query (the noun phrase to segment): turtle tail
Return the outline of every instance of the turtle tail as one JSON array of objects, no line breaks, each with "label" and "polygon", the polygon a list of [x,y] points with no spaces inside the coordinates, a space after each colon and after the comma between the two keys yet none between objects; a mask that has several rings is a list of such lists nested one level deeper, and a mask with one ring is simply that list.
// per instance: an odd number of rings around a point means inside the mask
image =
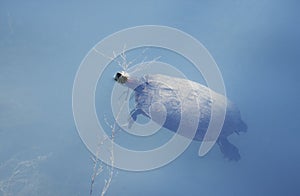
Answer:
[{"label": "turtle tail", "polygon": [[217,142],[219,146],[222,153],[223,153],[224,157],[230,160],[231,161],[239,161],[241,158],[238,148],[232,144],[228,141],[227,137],[220,137]]}]

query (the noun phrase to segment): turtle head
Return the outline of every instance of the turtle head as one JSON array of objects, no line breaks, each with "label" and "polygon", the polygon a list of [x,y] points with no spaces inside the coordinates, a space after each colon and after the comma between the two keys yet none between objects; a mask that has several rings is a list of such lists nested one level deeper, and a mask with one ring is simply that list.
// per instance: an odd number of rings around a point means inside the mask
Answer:
[{"label": "turtle head", "polygon": [[114,77],[114,80],[118,82],[119,83],[123,84],[127,82],[128,80],[128,76],[129,76],[126,72],[122,71],[121,72],[117,72]]},{"label": "turtle head", "polygon": [[144,84],[143,80],[142,80],[139,78],[132,76],[130,76],[127,72],[123,71],[119,71],[121,72],[117,72],[114,77],[114,80],[119,83],[124,85],[134,90],[138,90],[139,88],[136,87],[140,87],[139,86]]}]

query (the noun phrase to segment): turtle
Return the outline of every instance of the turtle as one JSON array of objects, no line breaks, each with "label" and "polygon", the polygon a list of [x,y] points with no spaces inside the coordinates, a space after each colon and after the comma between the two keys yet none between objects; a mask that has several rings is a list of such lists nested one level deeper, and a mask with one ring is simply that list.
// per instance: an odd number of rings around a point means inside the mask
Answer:
[{"label": "turtle", "polygon": [[[189,100],[184,106],[187,111],[192,111],[196,104],[199,110],[198,123],[197,129],[192,139],[196,141],[203,141],[206,132],[211,118],[211,109],[212,101],[222,107],[226,102],[226,112],[224,122],[220,133],[216,142],[225,158],[229,160],[236,161],[241,159],[239,149],[228,140],[228,136],[235,133],[239,135],[242,132],[246,132],[248,128],[245,122],[241,118],[240,112],[237,106],[225,96],[220,94],[201,84],[184,78],[180,78],[161,74],[148,74],[138,77],[132,76],[128,73],[124,71],[115,73],[114,80],[119,83],[133,89],[135,100],[135,108],[131,111],[128,125],[130,128],[137,119],[138,115],[143,115],[162,125],[165,128],[171,131],[176,132],[178,129],[181,117],[182,101]],[[162,117],[158,111],[155,116],[155,110],[150,109],[154,103],[158,103],[163,104],[166,114],[164,121],[162,122]],[[193,112],[186,114],[188,119],[194,117],[195,114]],[[184,136],[190,135],[183,133],[189,131],[188,125],[185,131],[180,134]]]}]

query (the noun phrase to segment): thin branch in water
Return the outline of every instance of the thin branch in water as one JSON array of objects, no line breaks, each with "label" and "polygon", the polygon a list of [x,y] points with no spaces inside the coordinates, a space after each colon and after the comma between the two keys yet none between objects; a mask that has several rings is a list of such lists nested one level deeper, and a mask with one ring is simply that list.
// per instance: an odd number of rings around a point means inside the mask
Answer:
[{"label": "thin branch in water", "polygon": [[[107,137],[103,139],[100,143],[99,147],[101,147],[107,139],[110,139],[111,148],[110,151],[110,163],[107,167],[109,173],[108,175],[108,179],[105,179],[104,187],[103,188],[100,196],[104,196],[105,194],[108,190],[111,184],[113,177],[115,173],[115,169],[114,148],[114,144],[117,128],[117,123],[122,110],[124,107],[128,98],[129,94],[129,89],[127,89],[126,95],[124,100],[123,100],[114,122],[112,125],[108,122],[107,118],[103,118],[108,126],[109,126],[111,130],[111,134],[110,138]],[[127,71],[128,67],[132,64],[137,60],[137,58],[133,59],[134,60],[128,62],[127,60],[126,51],[126,45],[124,45],[123,49],[120,55],[119,54],[121,61],[116,58],[118,57],[115,52],[114,50],[113,53],[113,57],[110,57],[106,55],[94,48],[94,51],[106,58],[110,59],[112,61],[116,62],[123,70]],[[103,167],[102,162],[98,159],[100,150],[97,150],[97,155],[93,157],[92,156],[93,166],[93,173],[91,179],[90,192],[90,196],[91,196],[93,192],[93,188],[95,181],[96,177],[103,171]],[[141,64],[144,64],[144,66],[147,66],[152,63],[158,60],[161,57],[157,57],[151,61],[149,61],[145,63],[146,58],[144,58]],[[144,68],[140,68],[133,71],[134,72]],[[124,94],[122,94],[119,99],[122,100],[122,98]],[[143,50],[143,54],[144,54],[146,50],[147,49]]]}]

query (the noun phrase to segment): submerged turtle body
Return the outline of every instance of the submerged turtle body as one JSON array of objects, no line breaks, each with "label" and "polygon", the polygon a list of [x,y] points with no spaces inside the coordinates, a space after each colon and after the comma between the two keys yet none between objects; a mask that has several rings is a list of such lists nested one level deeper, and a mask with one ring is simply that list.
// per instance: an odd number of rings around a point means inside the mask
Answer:
[{"label": "submerged turtle body", "polygon": [[[230,160],[240,160],[240,155],[237,147],[236,147],[228,141],[227,137],[233,133],[245,132],[247,128],[246,124],[241,119],[240,113],[237,107],[229,100],[225,96],[221,95],[198,83],[185,79],[172,77],[164,75],[146,75],[140,78],[136,78],[130,77],[126,72],[116,73],[115,80],[133,89],[135,93],[136,108],[131,113],[132,120],[130,124],[137,119],[137,115],[141,114],[150,118],[164,127],[174,132],[178,130],[179,125],[182,113],[182,108],[186,111],[191,111],[195,110],[195,106],[198,110],[197,117],[199,116],[198,126],[195,134],[191,139],[199,141],[203,141],[206,132],[211,118],[211,106],[213,102],[216,106],[217,112],[226,106],[226,111],[225,120],[217,142],[223,155]],[[152,106],[157,103],[161,104],[164,107],[166,115],[164,121],[162,122],[161,110],[153,110]],[[187,123],[184,128],[184,132],[180,134],[189,138],[192,127],[191,128]],[[184,114],[186,118],[193,118],[196,114],[192,112]],[[186,104],[182,105],[183,101],[186,101]]]}]

